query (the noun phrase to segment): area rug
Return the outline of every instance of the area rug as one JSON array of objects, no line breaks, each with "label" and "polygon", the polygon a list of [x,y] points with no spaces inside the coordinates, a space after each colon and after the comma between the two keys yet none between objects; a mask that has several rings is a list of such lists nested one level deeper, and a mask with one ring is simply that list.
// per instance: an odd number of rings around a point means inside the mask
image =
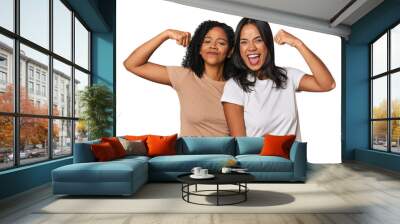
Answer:
[{"label": "area rug", "polygon": [[[38,209],[35,213],[78,214],[100,214],[153,213],[360,213],[360,209],[357,205],[351,204],[320,186],[315,184],[292,184],[272,183],[248,184],[250,190],[246,201],[237,205],[213,206],[191,204],[182,200],[181,189],[181,185],[176,183],[149,183],[144,186],[134,195],[130,197],[77,197],[68,196],[56,197],[55,200]],[[215,204],[216,198],[214,193],[210,193],[215,196],[192,196],[191,200],[198,203]],[[215,189],[215,185],[201,185],[197,190],[210,190]],[[228,203],[241,198],[229,197],[223,197],[222,203]],[[227,191],[235,186],[233,186],[223,188]]]}]

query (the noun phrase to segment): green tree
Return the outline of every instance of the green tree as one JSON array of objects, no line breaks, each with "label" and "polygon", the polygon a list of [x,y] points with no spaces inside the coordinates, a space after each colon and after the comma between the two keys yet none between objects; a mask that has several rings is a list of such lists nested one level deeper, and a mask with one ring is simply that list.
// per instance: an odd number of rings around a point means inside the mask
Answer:
[{"label": "green tree", "polygon": [[86,87],[80,94],[80,105],[83,111],[81,116],[88,128],[89,135],[89,139],[95,139],[106,136],[110,136],[107,131],[112,125],[112,116],[114,107],[113,104],[113,95],[111,91],[105,86],[101,84],[94,84],[96,85]]}]

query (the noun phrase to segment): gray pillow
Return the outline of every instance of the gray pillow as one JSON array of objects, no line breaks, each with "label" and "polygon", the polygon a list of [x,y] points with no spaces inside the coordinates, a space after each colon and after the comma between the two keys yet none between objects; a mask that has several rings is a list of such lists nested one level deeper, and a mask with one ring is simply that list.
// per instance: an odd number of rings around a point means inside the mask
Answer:
[{"label": "gray pillow", "polygon": [[121,143],[127,154],[128,155],[135,155],[146,156],[147,154],[147,150],[144,142],[140,140],[129,140],[122,138],[118,138]]}]

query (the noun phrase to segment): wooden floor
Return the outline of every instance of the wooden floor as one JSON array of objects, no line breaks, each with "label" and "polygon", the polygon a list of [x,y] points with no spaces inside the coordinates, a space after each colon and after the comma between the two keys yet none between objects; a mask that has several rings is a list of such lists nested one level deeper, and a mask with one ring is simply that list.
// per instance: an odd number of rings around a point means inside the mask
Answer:
[{"label": "wooden floor", "polygon": [[353,214],[242,214],[129,214],[34,214],[35,209],[48,203],[54,199],[49,184],[0,202],[0,223],[25,223],[29,224],[74,223],[95,224],[99,223],[110,224],[127,224],[131,223],[146,224],[178,224],[182,223],[203,224],[220,224],[224,223],[231,224],[244,223],[248,224],[259,223],[302,223],[306,224],[321,223],[359,223],[400,224],[400,174],[391,172],[357,163],[347,163],[343,164],[321,165],[310,165],[307,183],[317,183],[350,203],[354,201],[366,204],[361,213]]}]

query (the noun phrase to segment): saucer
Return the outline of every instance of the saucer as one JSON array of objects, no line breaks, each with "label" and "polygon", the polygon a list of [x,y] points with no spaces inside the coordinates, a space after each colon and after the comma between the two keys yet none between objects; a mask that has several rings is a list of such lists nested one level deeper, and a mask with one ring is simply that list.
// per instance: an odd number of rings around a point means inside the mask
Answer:
[{"label": "saucer", "polygon": [[197,179],[210,179],[215,177],[215,176],[211,174],[203,175],[196,175],[192,174],[191,176],[190,174],[190,178]]}]

